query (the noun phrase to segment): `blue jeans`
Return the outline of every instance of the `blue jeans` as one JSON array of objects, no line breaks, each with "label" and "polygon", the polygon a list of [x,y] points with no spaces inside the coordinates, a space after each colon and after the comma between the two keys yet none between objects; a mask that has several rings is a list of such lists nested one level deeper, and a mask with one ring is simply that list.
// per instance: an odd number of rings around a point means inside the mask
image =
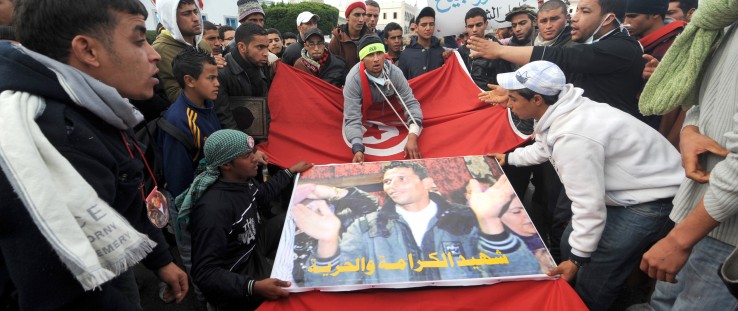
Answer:
[{"label": "blue jeans", "polygon": [[735,247],[710,237],[705,237],[695,245],[685,265],[677,274],[678,283],[657,282],[650,305],[652,310],[738,310],[738,300],[732,296],[718,275],[718,267]]},{"label": "blue jeans", "polygon": [[[674,224],[668,217],[672,207],[671,203],[650,202],[628,207],[608,206],[605,227],[596,250],[591,256],[591,261],[577,272],[575,290],[590,310],[607,310],[616,298],[630,273],[639,263],[644,252],[654,243],[665,236]],[[571,249],[568,241],[573,226],[569,224],[563,235],[561,244],[562,260],[567,260]]]}]

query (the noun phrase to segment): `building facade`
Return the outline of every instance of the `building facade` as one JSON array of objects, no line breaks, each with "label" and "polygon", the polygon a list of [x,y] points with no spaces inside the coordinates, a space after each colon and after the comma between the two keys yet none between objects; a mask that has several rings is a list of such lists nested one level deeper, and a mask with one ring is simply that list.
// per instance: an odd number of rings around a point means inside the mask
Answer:
[{"label": "building facade", "polygon": [[[391,1],[377,1],[380,6],[380,13],[377,29],[382,30],[388,23],[393,22],[397,23],[403,27],[403,35],[409,34],[409,23],[417,14],[417,7],[405,2],[405,0],[393,0]],[[339,9],[339,17],[345,16],[345,10],[349,3],[341,3]]]}]

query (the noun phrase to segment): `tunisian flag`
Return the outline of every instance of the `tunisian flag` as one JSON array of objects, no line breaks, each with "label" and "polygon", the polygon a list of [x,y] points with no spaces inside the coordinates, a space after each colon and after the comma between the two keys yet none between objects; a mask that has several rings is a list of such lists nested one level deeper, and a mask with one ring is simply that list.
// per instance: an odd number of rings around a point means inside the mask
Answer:
[{"label": "tunisian flag", "polygon": [[[442,67],[408,81],[415,97],[420,103],[423,115],[423,128],[418,141],[421,156],[425,158],[447,157],[485,154],[491,152],[504,152],[520,144],[526,137],[515,130],[510,118],[508,109],[487,104],[478,100],[479,88],[474,84],[458,54],[454,57],[450,57]],[[271,118],[268,141],[259,145],[260,149],[268,155],[271,163],[285,168],[301,160],[317,164],[346,163],[352,161],[351,147],[343,134],[343,99],[342,90],[304,72],[279,62],[277,71],[268,95]],[[381,161],[402,159],[408,131],[388,104],[379,102],[372,105],[368,112],[364,126],[367,130],[364,135],[365,161]],[[404,108],[392,97],[393,105],[404,119]]]}]

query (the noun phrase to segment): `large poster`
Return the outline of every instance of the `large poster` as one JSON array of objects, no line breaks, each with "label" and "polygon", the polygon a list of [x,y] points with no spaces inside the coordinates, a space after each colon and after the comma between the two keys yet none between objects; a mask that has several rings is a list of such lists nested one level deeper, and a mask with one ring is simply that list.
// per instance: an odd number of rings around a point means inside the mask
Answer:
[{"label": "large poster", "polygon": [[549,279],[544,273],[556,265],[499,165],[494,159],[481,156],[328,165],[319,165],[297,178],[271,277],[293,282],[288,290],[295,292],[316,289],[338,291],[380,287],[400,288],[409,287],[489,284],[506,280]]},{"label": "large poster", "polygon": [[538,9],[537,0],[428,0],[427,5],[436,11],[435,25],[436,29],[436,36],[458,35],[465,32],[465,15],[471,8],[478,7],[483,9],[487,12],[488,28],[497,28],[499,24],[505,20],[505,15],[515,7],[522,5],[528,5]]}]

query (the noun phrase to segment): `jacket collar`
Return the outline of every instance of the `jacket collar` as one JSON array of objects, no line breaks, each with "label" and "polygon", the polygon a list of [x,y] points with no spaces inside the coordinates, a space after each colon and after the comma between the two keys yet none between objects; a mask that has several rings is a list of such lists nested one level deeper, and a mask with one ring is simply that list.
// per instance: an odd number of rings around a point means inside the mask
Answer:
[{"label": "jacket collar", "polygon": [[[418,43],[418,38],[417,36],[413,36],[412,35],[410,45],[409,43],[408,48],[421,49],[425,48],[424,47]],[[434,36],[433,35],[430,39],[430,47],[428,48],[440,47],[440,39]]]},{"label": "jacket collar", "polygon": [[[430,199],[438,205],[438,210],[434,220],[431,220],[431,226],[435,220],[438,227],[457,235],[469,233],[475,225],[476,220],[474,215],[469,207],[457,204],[450,203],[440,195],[435,193],[430,193]],[[396,210],[396,203],[389,198],[379,210],[377,214],[377,226],[383,229],[386,225],[389,219],[399,219],[400,217]]]},{"label": "jacket collar", "polygon": [[[348,27],[348,23],[346,23],[339,28],[340,41],[343,42],[355,42],[351,38],[349,34]],[[370,31],[368,29],[365,24],[360,32],[359,39],[365,35]]]}]

